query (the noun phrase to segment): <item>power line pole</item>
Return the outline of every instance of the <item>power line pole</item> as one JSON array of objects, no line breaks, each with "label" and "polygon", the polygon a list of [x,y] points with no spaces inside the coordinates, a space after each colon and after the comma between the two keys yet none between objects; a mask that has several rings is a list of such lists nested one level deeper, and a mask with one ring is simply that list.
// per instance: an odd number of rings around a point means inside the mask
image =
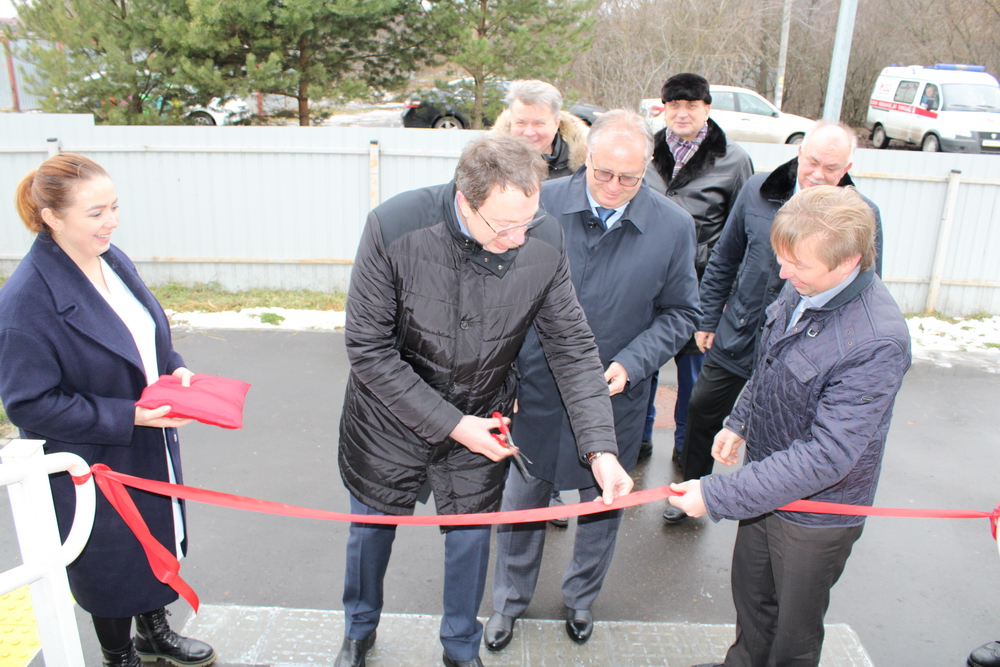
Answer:
[{"label": "power line pole", "polygon": [[782,104],[789,36],[790,28],[792,4],[794,0],[784,0],[780,38],[779,55],[776,76],[777,79],[774,94],[774,104],[780,111]]},{"label": "power line pole", "polygon": [[823,115],[823,120],[829,122],[839,122],[842,108],[843,98],[855,22],[857,6],[857,0],[841,0],[837,29],[831,62],[830,72]]}]

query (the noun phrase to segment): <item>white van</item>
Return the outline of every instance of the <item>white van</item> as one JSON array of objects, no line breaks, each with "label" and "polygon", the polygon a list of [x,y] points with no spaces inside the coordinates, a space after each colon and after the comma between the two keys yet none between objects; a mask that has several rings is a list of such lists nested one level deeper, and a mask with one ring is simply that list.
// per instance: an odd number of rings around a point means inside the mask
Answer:
[{"label": "white van", "polygon": [[937,64],[932,67],[914,66],[884,68],[877,80],[869,104],[866,126],[871,132],[871,140],[874,148],[885,148],[891,139],[901,140],[929,152],[1000,153],[1000,83],[980,65]]}]

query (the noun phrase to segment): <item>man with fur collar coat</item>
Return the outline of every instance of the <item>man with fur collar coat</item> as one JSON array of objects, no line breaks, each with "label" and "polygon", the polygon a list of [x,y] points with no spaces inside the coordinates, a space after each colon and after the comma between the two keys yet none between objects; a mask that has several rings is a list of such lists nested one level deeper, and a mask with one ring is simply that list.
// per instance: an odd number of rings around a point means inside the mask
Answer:
[{"label": "man with fur collar coat", "polygon": [[[698,278],[702,277],[713,246],[720,236],[731,209],[743,185],[753,173],[752,160],[742,148],[728,139],[723,131],[709,116],[712,101],[708,81],[697,73],[680,73],[668,79],[661,90],[666,128],[655,135],[653,160],[646,173],[647,183],[685,209],[694,218],[697,244],[695,262]],[[681,465],[688,401],[704,360],[704,351],[691,340],[674,359],[677,364],[678,391],[674,414],[675,423],[673,460]],[[641,457],[652,453],[652,430],[655,413],[654,400],[656,389],[654,381],[643,439]]]},{"label": "man with fur collar coat", "polygon": [[512,81],[506,100],[508,108],[501,113],[494,125],[493,131],[500,134],[508,134],[521,137],[530,143],[543,155],[549,167],[549,180],[570,175],[586,162],[586,140],[589,129],[585,122],[573,114],[561,110],[563,99],[559,90],[546,82],[535,80]]}]

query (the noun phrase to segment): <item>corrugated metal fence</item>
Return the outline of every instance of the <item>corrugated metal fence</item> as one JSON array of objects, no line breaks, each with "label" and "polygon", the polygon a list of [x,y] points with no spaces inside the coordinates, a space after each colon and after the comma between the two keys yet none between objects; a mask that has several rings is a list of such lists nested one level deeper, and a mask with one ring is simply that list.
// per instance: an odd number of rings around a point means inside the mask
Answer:
[{"label": "corrugated metal fence", "polygon": [[41,98],[27,91],[26,81],[36,75],[37,67],[22,57],[28,43],[22,40],[9,40],[4,37],[0,37],[0,45],[3,49],[2,54],[3,63],[0,69],[0,111],[29,111],[41,109]]},{"label": "corrugated metal fence", "polygon": [[[54,150],[81,152],[93,157],[112,174],[122,205],[122,221],[114,241],[134,258],[148,281],[215,281],[234,289],[256,287],[344,290],[367,210],[375,203],[403,191],[449,180],[468,132],[393,128],[275,127],[141,127],[95,126],[89,116],[34,114],[0,114],[0,193],[9,193],[0,204],[7,213],[0,228],[0,273],[9,274],[32,240],[17,218],[12,195],[17,182]],[[933,294],[935,309],[949,315],[1000,313],[1000,234],[997,205],[1000,194],[1000,157],[859,149],[852,172],[860,190],[881,206],[885,235],[884,276],[904,312],[922,312]],[[747,144],[758,172],[769,170],[793,157],[794,146]],[[951,178],[954,212],[950,225],[942,225]]]}]

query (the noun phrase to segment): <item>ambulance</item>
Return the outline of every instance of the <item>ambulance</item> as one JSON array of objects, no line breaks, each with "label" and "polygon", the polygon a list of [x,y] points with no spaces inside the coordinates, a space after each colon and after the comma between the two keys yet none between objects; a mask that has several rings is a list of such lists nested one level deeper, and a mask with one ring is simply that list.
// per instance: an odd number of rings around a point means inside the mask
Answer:
[{"label": "ambulance", "polygon": [[937,64],[933,66],[885,67],[877,79],[867,112],[866,128],[870,130],[872,146],[884,149],[892,138],[920,147],[926,152],[1000,153],[1000,83],[980,65]]}]

